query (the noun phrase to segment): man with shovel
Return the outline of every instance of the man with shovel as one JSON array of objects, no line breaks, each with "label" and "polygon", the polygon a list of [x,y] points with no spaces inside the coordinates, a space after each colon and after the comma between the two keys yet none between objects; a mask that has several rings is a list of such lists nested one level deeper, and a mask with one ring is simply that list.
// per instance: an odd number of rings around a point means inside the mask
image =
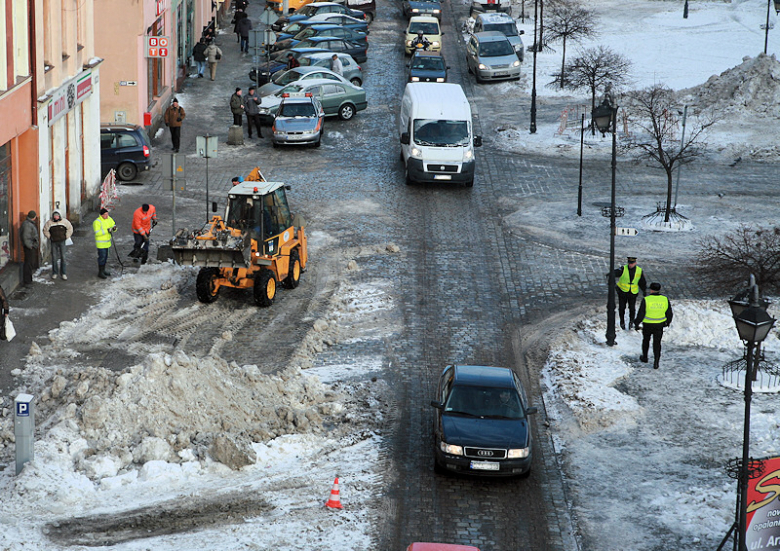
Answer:
[{"label": "man with shovel", "polygon": [[150,235],[153,227],[157,225],[156,210],[154,206],[149,204],[144,204],[134,212],[132,227],[134,242],[134,249],[128,254],[137,262],[140,258],[141,264],[145,264],[148,259]]}]

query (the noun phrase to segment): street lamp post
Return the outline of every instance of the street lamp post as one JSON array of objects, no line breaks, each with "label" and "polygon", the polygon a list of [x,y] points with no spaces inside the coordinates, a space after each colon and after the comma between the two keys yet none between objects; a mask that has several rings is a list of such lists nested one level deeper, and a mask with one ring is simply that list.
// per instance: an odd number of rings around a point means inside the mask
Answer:
[{"label": "street lamp post", "polygon": [[688,0],[685,0],[684,7],[683,17],[687,19],[688,17],[689,8],[688,4]]},{"label": "street lamp post", "polygon": [[609,264],[606,342],[609,347],[617,344],[615,340],[616,333],[615,326],[615,276],[614,272],[615,256],[615,242],[617,209],[616,204],[616,131],[618,106],[606,99],[592,111],[593,120],[598,130],[604,134],[611,129],[612,135],[611,176],[611,198],[609,210],[610,226],[610,257]]},{"label": "street lamp post", "polygon": [[577,215],[580,216],[582,215],[582,196],[583,192],[582,185],[583,163],[584,135],[584,127],[585,113],[583,112],[581,116],[581,140],[579,170],[578,202],[577,209]]},{"label": "street lamp post", "polygon": [[759,291],[752,274],[749,288],[729,301],[733,316],[740,338],[745,344],[747,350],[746,355],[745,384],[744,392],[745,412],[743,434],[742,459],[739,465],[737,510],[735,516],[735,523],[737,530],[735,541],[737,551],[747,551],[747,495],[751,461],[749,455],[750,429],[750,411],[752,396],[752,385],[759,361],[761,343],[768,335],[776,320],[767,313],[768,301],[759,299]]},{"label": "street lamp post", "polygon": [[534,0],[534,28],[533,51],[533,72],[532,81],[531,104],[531,110],[530,133],[535,134],[537,130],[536,117],[536,79],[537,57],[537,52],[539,45],[537,41],[538,4],[538,0]]},{"label": "street lamp post", "polygon": [[[766,56],[768,49],[768,37],[770,26],[770,10],[773,0],[767,0],[767,11],[765,29],[765,36],[764,53]],[[774,6],[776,14],[780,14],[780,0],[774,0]]]}]

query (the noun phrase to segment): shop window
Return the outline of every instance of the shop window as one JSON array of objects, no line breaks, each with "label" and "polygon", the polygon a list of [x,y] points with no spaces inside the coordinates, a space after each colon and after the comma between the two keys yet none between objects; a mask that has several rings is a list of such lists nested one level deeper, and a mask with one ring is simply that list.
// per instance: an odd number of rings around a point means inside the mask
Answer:
[{"label": "shop window", "polygon": [[12,259],[10,235],[11,222],[9,210],[10,203],[9,196],[11,189],[11,151],[10,144],[0,145],[0,270]]}]

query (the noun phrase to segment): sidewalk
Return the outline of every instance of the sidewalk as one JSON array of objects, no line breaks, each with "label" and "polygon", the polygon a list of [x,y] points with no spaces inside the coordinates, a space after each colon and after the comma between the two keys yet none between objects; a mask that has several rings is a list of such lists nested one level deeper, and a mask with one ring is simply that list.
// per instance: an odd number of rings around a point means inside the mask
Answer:
[{"label": "sidewalk", "polygon": [[[13,370],[25,368],[25,358],[34,342],[46,342],[48,333],[62,322],[75,319],[100,301],[101,292],[111,281],[97,279],[97,256],[91,225],[97,216],[95,212],[85,216],[85,221],[74,229],[73,246],[69,247],[67,261],[67,281],[51,279],[50,257],[44,258],[31,286],[9,290],[10,315],[18,335],[11,343],[0,341],[0,407],[9,407],[20,380],[12,375]],[[182,129],[181,154],[185,154],[188,171],[186,190],[176,196],[176,226],[181,227],[206,217],[205,188],[205,175],[200,168],[203,162],[195,152],[196,135],[218,135],[220,152],[226,148],[227,132],[232,122],[228,101],[236,86],[240,86],[246,91],[251,84],[248,74],[252,59],[251,55],[241,55],[231,24],[232,10],[225,19],[227,27],[218,30],[216,42],[223,53],[214,83],[208,78],[186,78],[181,91],[175,94],[187,115]],[[165,244],[172,234],[171,217],[172,195],[162,177],[162,156],[171,152],[170,134],[166,128],[157,137],[151,136],[153,154],[158,160],[157,166],[134,182],[117,186],[121,198],[111,215],[119,227],[115,237],[117,247],[110,250],[108,267],[114,279],[123,273],[116,252],[124,266],[124,274],[134,273],[138,268],[127,255],[132,248],[131,224],[133,212],[144,202],[155,204],[160,222],[152,236],[150,262],[156,262],[156,245]],[[236,164],[245,165],[227,155],[211,161],[209,173],[211,200],[217,200],[230,185],[230,177],[241,173]],[[246,140],[245,145],[233,148],[232,153],[247,153],[271,146],[270,140]],[[264,6],[260,1],[250,2],[247,11],[254,26]],[[257,164],[255,158],[246,161]]]}]

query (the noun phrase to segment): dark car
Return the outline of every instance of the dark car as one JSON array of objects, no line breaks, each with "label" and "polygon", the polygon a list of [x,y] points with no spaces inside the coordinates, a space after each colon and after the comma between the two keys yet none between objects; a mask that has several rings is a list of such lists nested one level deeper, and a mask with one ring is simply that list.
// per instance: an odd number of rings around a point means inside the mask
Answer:
[{"label": "dark car", "polygon": [[303,29],[297,34],[294,37],[282,40],[277,40],[274,44],[272,49],[275,51],[287,49],[297,46],[303,40],[317,36],[326,36],[340,38],[354,42],[360,43],[365,42],[367,46],[367,38],[365,33],[358,32],[335,24],[322,24],[318,25],[312,25]]},{"label": "dark car", "polygon": [[291,23],[277,33],[276,42],[293,37],[306,28],[316,25],[339,25],[365,34],[369,34],[367,21],[341,14],[332,14],[328,13],[311,17],[311,18]]},{"label": "dark car", "polygon": [[536,413],[537,407],[528,407],[524,389],[517,375],[509,368],[467,365],[449,365],[443,371],[438,384],[436,399],[430,404],[437,409],[434,428],[435,468],[437,472],[454,472],[498,476],[526,476],[530,473],[532,457],[532,436],[528,415]]},{"label": "dark car", "polygon": [[112,168],[116,170],[117,178],[124,181],[134,180],[140,170],[149,170],[153,165],[149,139],[144,128],[137,125],[101,124],[101,169],[104,176]]},{"label": "dark car", "polygon": [[352,9],[342,5],[332,2],[314,2],[304,6],[293,14],[281,17],[274,22],[272,26],[273,30],[278,32],[291,23],[309,18],[322,13],[337,13],[347,15],[361,19],[366,17],[363,11]]},{"label": "dark car", "polygon": [[441,52],[434,52],[419,50],[413,52],[410,62],[407,66],[409,68],[408,77],[408,82],[447,82],[447,67]]},{"label": "dark car", "polygon": [[440,21],[442,9],[439,0],[403,0],[402,5],[402,10],[404,15],[407,19],[413,16],[422,15],[427,15],[437,17]]},{"label": "dark car", "polygon": [[367,55],[368,43],[361,43],[333,37],[312,37],[297,43],[296,48],[319,48],[331,51],[335,53],[346,53],[352,56],[358,63],[364,63],[367,59]]}]

